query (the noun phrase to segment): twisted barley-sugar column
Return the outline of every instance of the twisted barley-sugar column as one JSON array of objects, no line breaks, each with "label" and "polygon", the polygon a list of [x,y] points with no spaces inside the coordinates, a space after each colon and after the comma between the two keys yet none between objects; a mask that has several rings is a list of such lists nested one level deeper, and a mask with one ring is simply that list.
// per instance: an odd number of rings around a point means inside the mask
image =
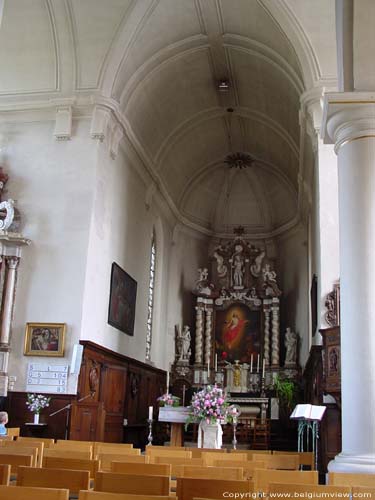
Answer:
[{"label": "twisted barley-sugar column", "polygon": [[202,340],[203,332],[203,310],[200,306],[196,306],[196,329],[195,352],[195,362],[196,364],[200,364],[202,363],[203,355],[203,338]]},{"label": "twisted barley-sugar column", "polygon": [[273,306],[272,309],[272,366],[279,366],[279,307],[277,306]]},{"label": "twisted barley-sugar column", "polygon": [[205,363],[207,366],[210,362],[211,350],[211,344],[212,322],[212,308],[211,310],[210,308],[206,310],[206,318],[205,339]]},{"label": "twisted barley-sugar column", "polygon": [[264,312],[265,316],[264,333],[264,357],[266,366],[269,366],[270,360],[270,311],[271,310],[267,309]]}]

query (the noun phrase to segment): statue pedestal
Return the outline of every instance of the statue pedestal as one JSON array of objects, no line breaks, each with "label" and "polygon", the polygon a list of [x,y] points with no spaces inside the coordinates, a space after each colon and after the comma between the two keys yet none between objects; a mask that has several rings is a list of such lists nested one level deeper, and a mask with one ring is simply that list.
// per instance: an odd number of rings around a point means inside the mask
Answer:
[{"label": "statue pedestal", "polygon": [[221,449],[222,445],[222,435],[223,433],[221,425],[218,423],[213,424],[209,424],[205,421],[201,421],[199,425],[198,436],[198,448],[204,448]]}]

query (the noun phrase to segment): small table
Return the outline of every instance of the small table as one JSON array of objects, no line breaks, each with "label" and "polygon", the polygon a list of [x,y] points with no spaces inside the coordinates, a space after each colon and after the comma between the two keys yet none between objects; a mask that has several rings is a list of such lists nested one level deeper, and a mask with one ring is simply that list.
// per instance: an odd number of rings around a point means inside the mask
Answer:
[{"label": "small table", "polygon": [[33,423],[25,423],[26,428],[29,435],[30,433],[31,437],[43,437],[43,435],[48,426],[48,424],[44,423],[40,423],[36,424],[32,422]]}]

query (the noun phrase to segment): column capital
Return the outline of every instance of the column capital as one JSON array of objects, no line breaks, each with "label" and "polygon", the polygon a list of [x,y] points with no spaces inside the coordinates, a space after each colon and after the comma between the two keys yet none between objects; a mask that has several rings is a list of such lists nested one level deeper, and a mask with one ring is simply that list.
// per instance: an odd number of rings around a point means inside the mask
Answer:
[{"label": "column capital", "polygon": [[324,98],[324,104],[321,134],[326,144],[334,144],[336,155],[341,147],[350,142],[360,139],[371,138],[375,138],[375,93],[369,92],[344,92],[326,94]]},{"label": "column capital", "polygon": [[20,261],[20,258],[16,256],[6,256],[5,258],[7,266],[10,269],[17,269],[18,265]]}]

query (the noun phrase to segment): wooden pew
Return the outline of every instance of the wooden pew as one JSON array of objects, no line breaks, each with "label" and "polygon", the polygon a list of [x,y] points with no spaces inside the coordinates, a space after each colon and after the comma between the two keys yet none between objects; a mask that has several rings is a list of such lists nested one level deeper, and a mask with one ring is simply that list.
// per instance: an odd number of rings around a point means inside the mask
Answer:
[{"label": "wooden pew", "polygon": [[[31,455],[33,458],[32,464],[34,468],[35,467],[39,466],[39,450],[44,448],[42,444],[42,447],[38,446],[25,446],[21,444],[23,443],[16,444],[16,441],[3,441],[0,446],[0,455]],[[43,451],[42,454],[43,457]]]},{"label": "wooden pew", "polygon": [[203,466],[204,464],[202,459],[195,458],[191,458],[169,457],[158,456],[156,457],[150,457],[150,463],[166,463],[171,465],[171,477],[182,477],[183,473],[183,466],[186,465],[199,466]]},{"label": "wooden pew", "polygon": [[9,428],[8,426],[7,431],[7,436],[14,437],[18,437],[20,434],[20,429],[19,427]]},{"label": "wooden pew", "polygon": [[63,448],[58,448],[52,447],[54,448],[48,448],[44,450],[44,457],[56,457],[65,458],[86,459],[91,459],[92,455],[93,454],[89,451],[82,451],[70,450]]},{"label": "wooden pew", "polygon": [[375,487],[358,486],[354,486],[350,489],[352,489],[353,499],[358,498],[366,498],[366,500],[375,500]]},{"label": "wooden pew", "polygon": [[183,458],[192,458],[192,453],[191,451],[179,450],[169,450],[168,447],[158,447],[148,446],[146,450],[146,455],[151,457],[152,456],[176,457]]},{"label": "wooden pew", "polygon": [[[305,500],[311,500],[315,498],[315,496],[320,499],[323,498],[346,498],[349,500],[350,496],[350,487],[321,485],[297,484],[270,483],[269,490],[270,495],[275,494],[279,494],[286,498],[293,498],[294,495],[298,495],[298,499]],[[322,494],[328,494],[325,496]]]},{"label": "wooden pew", "polygon": [[132,463],[113,461],[111,464],[111,472],[120,473],[131,475],[169,476],[171,475],[171,465],[167,464],[150,464]]},{"label": "wooden pew", "polygon": [[345,473],[328,473],[328,485],[347,486],[359,486],[366,487],[375,488],[375,474],[367,474]]},{"label": "wooden pew", "polygon": [[49,448],[49,447],[54,445],[55,444],[55,440],[51,438],[42,438],[26,437],[21,436],[17,437],[17,442],[22,442],[26,446],[32,446],[34,442],[43,442],[44,444],[44,449]]},{"label": "wooden pew", "polygon": [[100,453],[105,452],[106,449],[109,449],[111,453],[121,453],[123,449],[124,450],[134,449],[132,444],[126,443],[98,442],[94,442],[93,449],[93,455],[95,456]]},{"label": "wooden pew", "polygon": [[29,467],[33,466],[34,461],[34,457],[32,455],[12,454],[0,454],[0,463],[3,467],[3,465],[9,465],[11,470],[11,474],[16,475],[18,474],[18,470],[19,466],[25,466]]},{"label": "wooden pew", "polygon": [[205,453],[212,453],[225,454],[228,452],[224,449],[218,449],[202,448],[198,448],[186,447],[185,449],[186,451],[190,451],[192,453],[191,457],[194,458],[202,458],[202,454]]},{"label": "wooden pew", "polygon": [[89,471],[72,470],[64,469],[34,468],[34,467],[18,467],[17,486],[47,487],[45,488],[62,488],[70,490],[70,493],[77,493],[80,489],[87,490],[90,486],[90,476]]},{"label": "wooden pew", "polygon": [[179,500],[192,500],[195,498],[223,499],[223,493],[227,492],[244,493],[248,494],[254,491],[254,486],[252,482],[246,480],[238,481],[230,481],[213,479],[203,479],[181,478],[177,478],[177,490],[176,495]]},{"label": "wooden pew", "polygon": [[254,474],[254,470],[261,468],[266,468],[266,464],[264,462],[244,461],[233,461],[231,462],[219,460],[213,460],[213,466],[218,467],[239,467],[243,469],[243,479],[252,480]]},{"label": "wooden pew", "polygon": [[93,448],[94,446],[92,442],[78,441],[62,440],[58,440],[55,444],[50,446],[50,450],[60,450],[80,452],[89,452],[90,454],[89,459],[93,458]]},{"label": "wooden pew", "polygon": [[297,452],[279,451],[275,451],[277,450],[273,451],[273,455],[281,455],[279,454],[286,455],[295,455],[299,457],[299,465],[306,466],[310,467],[310,471],[315,469],[315,460],[314,453],[312,452]]},{"label": "wooden pew", "polygon": [[96,491],[105,491],[115,493],[124,493],[133,494],[169,496],[170,488],[170,480],[169,476],[151,476],[131,475],[119,473],[103,472],[98,472],[95,478],[94,489]]},{"label": "wooden pew", "polygon": [[28,442],[20,441],[9,441],[2,443],[2,447],[8,450],[15,450],[13,449],[23,450],[24,454],[29,454],[29,450],[36,449],[36,458],[35,463],[34,461],[35,466],[41,467],[43,457],[44,447],[44,443],[41,441],[33,441],[32,443]]},{"label": "wooden pew", "polygon": [[43,467],[55,469],[85,470],[90,472],[90,478],[94,478],[96,474],[100,469],[100,463],[98,460],[82,459],[71,458],[51,457],[44,457],[43,462]]},{"label": "wooden pew", "polygon": [[243,480],[243,468],[235,467],[196,466],[184,465],[182,468],[182,477],[209,479],[234,480]]},{"label": "wooden pew", "polygon": [[298,470],[300,465],[299,456],[290,454],[283,455],[285,454],[271,455],[261,455],[253,455],[253,462],[263,461],[266,464],[264,468],[272,469],[285,470]]},{"label": "wooden pew", "polygon": [[127,447],[123,448],[119,446],[97,446],[94,450],[94,458],[100,455],[105,454],[114,454],[130,456],[140,456],[141,454],[141,450],[137,448],[133,448]]},{"label": "wooden pew", "polygon": [[205,465],[210,466],[212,466],[215,460],[227,461],[229,463],[235,460],[238,461],[247,461],[247,455],[245,454],[241,454],[235,455],[227,453],[225,453],[219,454],[211,451],[209,452],[203,452],[201,456]]},{"label": "wooden pew", "polygon": [[318,483],[318,471],[292,471],[288,470],[284,471],[265,469],[255,469],[253,477],[255,491],[264,494],[268,494],[269,484],[272,483],[288,483],[293,484],[295,483],[317,485]]},{"label": "wooden pew", "polygon": [[0,464],[0,485],[9,485],[11,470],[11,465],[9,464]]},{"label": "wooden pew", "polygon": [[101,453],[96,456],[96,459],[100,461],[101,465],[100,466],[100,471],[107,471],[107,472],[111,471],[111,463],[114,462],[138,463],[149,464],[150,457],[143,455],[135,455],[113,454]]},{"label": "wooden pew", "polygon": [[143,495],[124,494],[118,493],[101,492],[93,491],[85,491],[81,490],[79,494],[79,500],[176,500],[176,496],[165,496]]},{"label": "wooden pew", "polygon": [[45,488],[30,487],[10,486],[0,486],[0,500],[65,500],[69,500],[69,492],[67,489]]}]

